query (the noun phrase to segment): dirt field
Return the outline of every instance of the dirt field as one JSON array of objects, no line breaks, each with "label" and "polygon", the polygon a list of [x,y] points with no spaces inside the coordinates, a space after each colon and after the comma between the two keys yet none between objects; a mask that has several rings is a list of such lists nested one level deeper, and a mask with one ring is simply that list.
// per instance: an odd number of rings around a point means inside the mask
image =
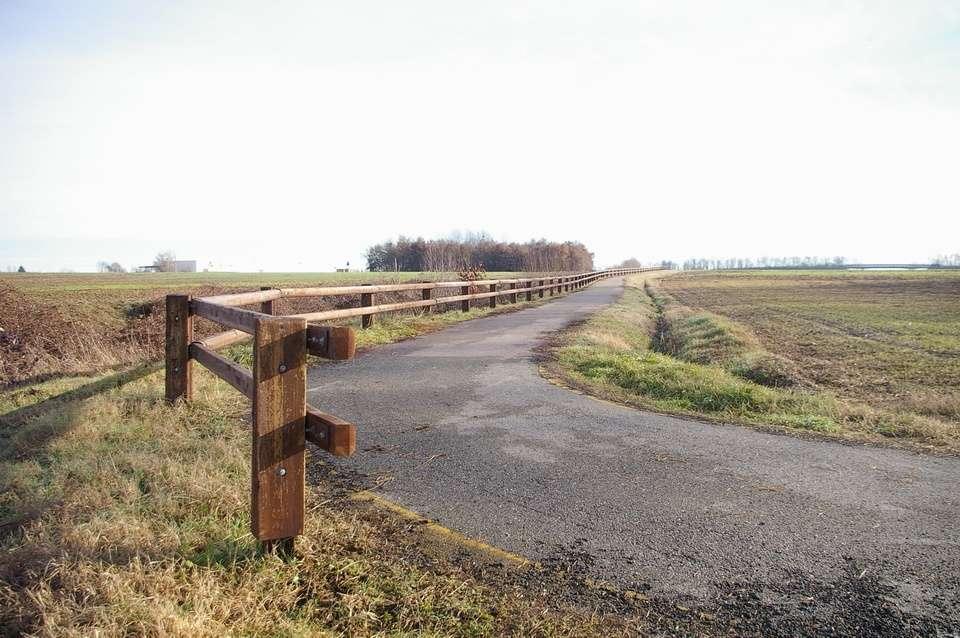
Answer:
[{"label": "dirt field", "polygon": [[573,386],[645,409],[808,435],[957,453],[960,447],[960,272],[856,271],[729,271],[725,272],[691,272],[631,277],[619,302],[559,337],[554,352],[559,364],[555,372]]},{"label": "dirt field", "polygon": [[[456,273],[180,273],[118,274],[22,274],[0,274],[0,385],[41,379],[58,374],[88,374],[109,367],[162,357],[164,295],[176,293],[198,296],[258,289],[262,286],[283,286],[287,287],[444,280],[457,279]],[[283,300],[277,312],[290,313],[355,306],[358,302],[356,294],[341,298]],[[197,335],[202,336],[218,331],[215,326],[202,320],[196,324]],[[507,273],[488,273],[488,277],[507,276]],[[383,302],[392,297],[383,294]]]},{"label": "dirt field", "polygon": [[954,422],[960,421],[960,271],[762,271],[754,272],[685,273],[664,279],[660,287],[686,307],[714,312],[747,327],[759,338],[765,350],[793,361],[802,379],[819,389],[831,391],[844,399],[850,399],[897,412],[905,411]]}]

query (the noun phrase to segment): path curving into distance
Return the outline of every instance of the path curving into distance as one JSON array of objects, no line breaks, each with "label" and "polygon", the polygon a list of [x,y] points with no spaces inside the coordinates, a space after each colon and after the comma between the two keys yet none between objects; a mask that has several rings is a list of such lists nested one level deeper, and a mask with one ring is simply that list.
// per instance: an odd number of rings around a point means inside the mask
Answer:
[{"label": "path curving into distance", "polygon": [[533,350],[549,335],[617,300],[623,280],[611,279],[539,307],[473,320],[412,340],[376,348],[350,362],[318,366],[308,373],[308,402],[358,425],[357,455],[326,462],[389,499],[462,533],[537,561],[571,560],[588,574],[649,595],[713,604],[744,589],[760,593],[756,600],[799,618],[858,612],[842,608],[851,596],[873,600],[880,615],[890,613],[960,625],[960,459],[928,456],[891,449],[802,440],[731,425],[717,425],[649,413],[600,401],[551,384],[539,376]]}]

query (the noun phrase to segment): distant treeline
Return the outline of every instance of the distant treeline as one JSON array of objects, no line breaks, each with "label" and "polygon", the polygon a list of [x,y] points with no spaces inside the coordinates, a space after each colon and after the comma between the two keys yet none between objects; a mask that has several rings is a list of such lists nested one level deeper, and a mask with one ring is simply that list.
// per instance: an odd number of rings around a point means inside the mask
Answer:
[{"label": "distant treeline", "polygon": [[846,258],[841,256],[833,257],[761,257],[756,259],[746,258],[704,259],[689,259],[683,262],[683,270],[739,269],[750,268],[778,268],[795,267],[800,268],[823,267],[840,267],[846,264]]},{"label": "distant treeline", "polygon": [[934,258],[931,265],[938,266],[960,266],[960,253],[955,253],[950,255],[939,255]]},{"label": "distant treeline", "polygon": [[535,272],[558,271],[587,271],[593,269],[593,256],[583,244],[578,242],[548,242],[544,240],[530,241],[522,244],[495,241],[485,234],[472,234],[468,236],[434,240],[414,239],[403,237],[372,246],[366,251],[367,267],[369,271],[456,272],[481,266],[488,271],[518,271]]},{"label": "distant treeline", "polygon": [[843,256],[831,257],[763,257],[755,259],[747,258],[701,259],[689,259],[683,262],[682,266],[684,270],[704,270],[766,268],[822,269],[833,268],[953,268],[960,267],[960,253],[950,255],[939,255],[927,263],[851,263]]}]

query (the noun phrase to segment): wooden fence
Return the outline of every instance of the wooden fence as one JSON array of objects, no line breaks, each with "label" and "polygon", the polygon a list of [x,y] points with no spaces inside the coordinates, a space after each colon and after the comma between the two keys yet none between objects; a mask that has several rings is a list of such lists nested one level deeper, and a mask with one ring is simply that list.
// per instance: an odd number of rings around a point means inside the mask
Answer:
[{"label": "wooden fence", "polygon": [[[278,288],[192,299],[189,295],[168,295],[166,299],[166,360],[165,391],[168,402],[192,399],[192,362],[196,361],[252,400],[251,531],[259,541],[291,549],[294,537],[303,532],[305,504],[305,440],[336,456],[352,456],[356,446],[356,426],[306,404],[307,353],[339,361],[354,357],[356,335],[351,327],[314,325],[310,322],[360,317],[363,329],[372,326],[376,314],[460,303],[461,310],[469,312],[472,301],[486,300],[492,308],[502,299],[515,304],[522,295],[526,301],[575,291],[602,279],[654,269],[613,269],[583,273],[539,276],[533,278],[282,289]],[[274,302],[282,298],[358,295],[358,307],[283,316],[274,315]],[[252,371],[216,353],[217,349],[250,339],[254,340]],[[193,338],[193,318],[202,317],[229,329],[199,341]],[[375,296],[385,293],[413,293],[419,299],[377,305]],[[257,305],[259,311],[239,307]]]}]

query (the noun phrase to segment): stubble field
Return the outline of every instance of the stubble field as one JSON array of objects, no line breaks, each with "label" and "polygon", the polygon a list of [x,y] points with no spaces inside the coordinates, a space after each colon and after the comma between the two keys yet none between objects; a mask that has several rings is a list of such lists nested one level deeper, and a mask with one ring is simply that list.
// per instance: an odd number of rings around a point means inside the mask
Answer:
[{"label": "stubble field", "polygon": [[754,271],[685,272],[664,276],[657,274],[631,278],[622,300],[558,340],[558,373],[592,391],[649,409],[816,435],[955,452],[960,450],[960,271]]},{"label": "stubble field", "polygon": [[794,362],[801,380],[843,396],[895,411],[906,411],[953,421],[960,420],[960,273],[953,271],[833,271],[829,272],[769,271],[684,275],[664,279],[662,289],[687,307],[715,312],[749,328],[758,337],[766,350]]}]

